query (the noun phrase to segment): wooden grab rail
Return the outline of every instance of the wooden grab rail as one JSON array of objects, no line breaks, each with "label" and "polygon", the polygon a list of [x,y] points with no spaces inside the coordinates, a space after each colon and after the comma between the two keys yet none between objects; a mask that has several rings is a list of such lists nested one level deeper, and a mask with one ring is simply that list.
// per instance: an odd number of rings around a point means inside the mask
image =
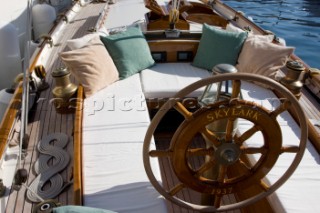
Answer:
[{"label": "wooden grab rail", "polygon": [[6,110],[3,118],[0,125],[0,157],[2,157],[6,147],[10,132],[11,132],[13,124],[17,115],[20,110],[21,106],[22,90],[22,82],[20,82],[18,86],[13,95],[13,97],[10,102]]},{"label": "wooden grab rail", "polygon": [[83,108],[83,99],[84,97],[83,88],[80,84],[77,91],[76,108],[74,124],[74,162],[73,177],[74,181],[73,185],[74,193],[74,204],[77,205],[82,205],[82,192],[83,194],[82,185],[82,130]]}]

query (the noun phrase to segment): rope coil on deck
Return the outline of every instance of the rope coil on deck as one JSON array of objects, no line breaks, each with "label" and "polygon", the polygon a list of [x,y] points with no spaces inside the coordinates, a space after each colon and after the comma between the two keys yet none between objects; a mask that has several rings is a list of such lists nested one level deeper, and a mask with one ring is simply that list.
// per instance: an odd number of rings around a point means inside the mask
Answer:
[{"label": "rope coil on deck", "polygon": [[[57,196],[67,187],[72,183],[70,182],[65,184],[62,176],[58,173],[66,168],[70,161],[70,157],[67,152],[63,148],[68,144],[69,140],[68,136],[63,133],[54,133],[47,136],[40,141],[38,145],[38,149],[41,154],[34,167],[35,171],[38,175],[29,186],[30,190],[27,191],[27,196],[30,201],[35,202],[40,202],[38,196],[44,199],[48,199],[53,198]],[[49,180],[51,184],[46,184]],[[36,192],[36,196],[33,192]]]}]

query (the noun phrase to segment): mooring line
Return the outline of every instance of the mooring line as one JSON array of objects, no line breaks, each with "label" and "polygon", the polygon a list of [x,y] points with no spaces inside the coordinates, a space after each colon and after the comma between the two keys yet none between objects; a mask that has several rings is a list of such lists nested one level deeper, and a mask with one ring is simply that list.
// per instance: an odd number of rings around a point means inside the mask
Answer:
[{"label": "mooring line", "polygon": [[[38,175],[28,187],[38,195],[36,195],[28,189],[27,195],[28,199],[33,202],[40,202],[39,196],[44,199],[51,199],[57,196],[67,187],[72,183],[65,184],[62,177],[59,173],[66,168],[70,161],[70,157],[68,153],[63,149],[69,143],[69,138],[66,134],[62,133],[52,133],[41,140],[38,145],[38,149],[40,153],[39,157],[35,165],[35,171]],[[45,184],[49,181],[51,182],[44,188]],[[50,163],[53,158],[52,166]]]}]

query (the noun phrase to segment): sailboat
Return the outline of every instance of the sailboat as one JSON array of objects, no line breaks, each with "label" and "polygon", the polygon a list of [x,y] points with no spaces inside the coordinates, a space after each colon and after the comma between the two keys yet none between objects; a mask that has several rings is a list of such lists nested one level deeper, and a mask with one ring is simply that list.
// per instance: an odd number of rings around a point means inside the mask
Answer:
[{"label": "sailboat", "polygon": [[[6,104],[0,128],[1,139],[0,146],[1,165],[0,170],[0,212],[147,212],[315,212],[318,208],[320,131],[319,127],[319,70],[310,67],[294,54],[294,48],[285,46],[276,36],[253,23],[242,13],[234,10],[219,0],[212,1],[112,0],[82,1],[35,1],[19,6],[21,13],[8,21],[24,33],[23,42],[16,41],[15,47],[26,48],[23,54],[20,49],[13,54],[0,53],[5,57],[16,56],[15,60],[24,65],[7,82],[5,91],[10,95]],[[29,24],[34,28],[20,28]]]}]

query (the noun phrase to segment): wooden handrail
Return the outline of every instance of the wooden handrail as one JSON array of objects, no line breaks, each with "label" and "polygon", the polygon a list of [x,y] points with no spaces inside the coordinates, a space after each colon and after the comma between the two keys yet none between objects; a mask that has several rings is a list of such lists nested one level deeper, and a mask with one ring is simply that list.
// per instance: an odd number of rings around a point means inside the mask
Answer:
[{"label": "wooden handrail", "polygon": [[17,114],[20,110],[21,106],[22,90],[22,82],[20,82],[18,86],[13,95],[13,97],[10,102],[6,110],[3,118],[0,125],[0,157],[3,156],[8,139],[10,133]]},{"label": "wooden handrail", "polygon": [[74,193],[74,204],[77,205],[82,205],[82,195],[83,191],[82,186],[82,130],[83,108],[83,97],[84,99],[83,87],[79,84],[77,95],[76,104],[76,108],[74,126],[74,164],[73,175],[74,181],[73,185]]}]

